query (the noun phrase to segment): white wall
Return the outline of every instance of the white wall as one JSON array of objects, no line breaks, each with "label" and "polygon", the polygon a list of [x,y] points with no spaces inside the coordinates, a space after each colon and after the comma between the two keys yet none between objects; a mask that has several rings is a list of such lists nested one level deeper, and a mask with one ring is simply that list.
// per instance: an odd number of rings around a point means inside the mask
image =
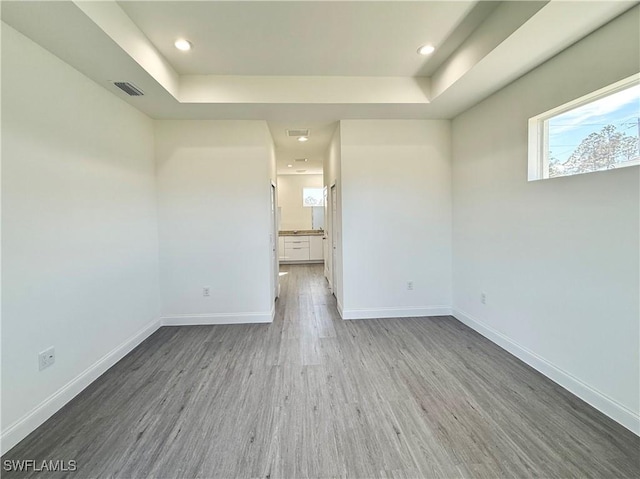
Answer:
[{"label": "white wall", "polygon": [[[270,208],[270,177],[273,166],[271,137],[264,121],[156,121],[155,138],[158,188],[160,255],[160,277],[163,317],[172,324],[191,324],[272,321],[273,305],[271,290],[272,267],[270,237],[272,227]],[[203,287],[210,287],[210,297],[203,297]]]},{"label": "white wall", "polygon": [[[25,436],[159,325],[158,256],[152,121],[22,35],[2,23],[2,215],[3,291],[2,316],[2,448],[4,452]],[[37,354],[52,345],[56,350],[56,364],[39,372]]]},{"label": "white wall", "polygon": [[[511,351],[604,412],[638,432],[640,359],[639,354],[639,168],[635,167],[528,183],[527,178],[527,122],[528,118],[621,79],[639,71],[638,7],[634,9],[453,120],[454,248],[454,315]],[[487,293],[487,305],[480,304],[481,291]]]},{"label": "white wall", "polygon": [[[445,120],[350,120],[341,122],[342,232],[344,297],[342,314],[345,319],[360,318],[441,315],[450,314],[451,298],[451,205],[450,122]],[[414,291],[407,290],[408,281],[413,281]]]},{"label": "white wall", "polygon": [[280,230],[308,230],[312,229],[312,208],[303,206],[303,188],[323,188],[323,179],[322,175],[278,175],[278,201],[281,208],[281,219]]}]

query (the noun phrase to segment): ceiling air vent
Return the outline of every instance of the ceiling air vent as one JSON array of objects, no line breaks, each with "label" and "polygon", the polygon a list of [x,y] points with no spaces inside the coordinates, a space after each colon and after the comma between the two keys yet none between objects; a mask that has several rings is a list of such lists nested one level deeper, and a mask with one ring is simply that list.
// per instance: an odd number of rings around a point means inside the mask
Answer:
[{"label": "ceiling air vent", "polygon": [[287,129],[286,131],[288,136],[291,137],[305,137],[309,136],[309,129]]},{"label": "ceiling air vent", "polygon": [[145,93],[134,85],[128,82],[116,82],[118,81],[112,83],[126,93],[131,96],[141,96]]},{"label": "ceiling air vent", "polygon": [[309,160],[306,158],[298,158],[300,159],[296,159],[293,161],[298,162],[306,162]]}]

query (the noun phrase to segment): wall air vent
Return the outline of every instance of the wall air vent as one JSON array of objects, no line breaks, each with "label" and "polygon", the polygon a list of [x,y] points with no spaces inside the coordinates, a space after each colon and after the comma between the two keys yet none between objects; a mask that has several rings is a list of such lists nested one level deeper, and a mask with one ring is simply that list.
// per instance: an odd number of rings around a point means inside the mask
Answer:
[{"label": "wall air vent", "polygon": [[130,96],[141,96],[145,93],[134,85],[128,82],[121,82],[115,81],[117,82],[113,82],[115,86],[119,88]]},{"label": "wall air vent", "polygon": [[300,159],[296,159],[293,161],[298,162],[306,162],[309,160],[306,158],[298,158]]},{"label": "wall air vent", "polygon": [[287,132],[287,136],[292,137],[308,137],[309,135],[309,129],[287,129],[286,132]]}]

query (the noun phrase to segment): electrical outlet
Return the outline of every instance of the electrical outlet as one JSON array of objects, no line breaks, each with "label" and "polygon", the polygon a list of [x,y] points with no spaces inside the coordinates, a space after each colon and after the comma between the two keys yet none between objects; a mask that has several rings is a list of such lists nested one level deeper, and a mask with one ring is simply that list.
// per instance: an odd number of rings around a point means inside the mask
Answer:
[{"label": "electrical outlet", "polygon": [[210,287],[203,287],[203,289],[202,293],[204,297],[209,297],[210,295]]},{"label": "electrical outlet", "polygon": [[482,304],[486,304],[487,299],[486,294],[485,292],[482,292],[480,296],[480,299]]},{"label": "electrical outlet", "polygon": [[43,351],[38,354],[39,370],[42,370],[54,364],[55,362],[55,350],[53,346]]},{"label": "electrical outlet", "polygon": [[414,282],[412,281],[408,281],[407,284],[407,290],[411,291],[414,290]]}]

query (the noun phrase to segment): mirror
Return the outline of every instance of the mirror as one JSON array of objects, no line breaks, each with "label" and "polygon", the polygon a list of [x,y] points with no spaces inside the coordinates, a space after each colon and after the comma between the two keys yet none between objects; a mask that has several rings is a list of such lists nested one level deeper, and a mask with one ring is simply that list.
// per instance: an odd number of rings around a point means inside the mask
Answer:
[{"label": "mirror", "polygon": [[278,175],[277,184],[279,219],[279,231],[300,231],[324,229],[325,217],[323,179],[322,175],[312,175]]}]

